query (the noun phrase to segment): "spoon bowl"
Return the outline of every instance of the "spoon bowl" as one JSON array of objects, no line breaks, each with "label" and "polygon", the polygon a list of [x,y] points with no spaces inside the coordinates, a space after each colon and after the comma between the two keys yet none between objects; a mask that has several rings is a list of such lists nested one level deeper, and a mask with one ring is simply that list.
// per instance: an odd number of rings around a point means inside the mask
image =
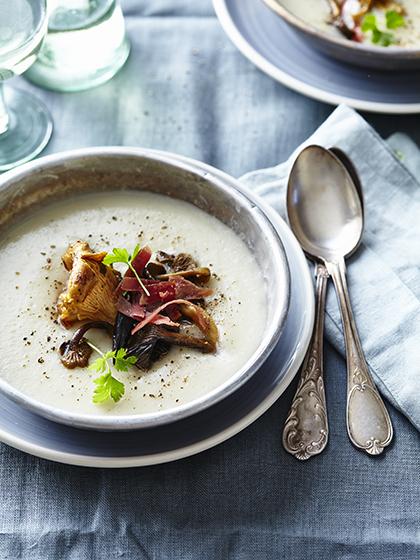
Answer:
[{"label": "spoon bowl", "polygon": [[318,146],[312,145],[304,149],[299,155],[294,164],[290,175],[287,196],[287,212],[292,228],[302,247],[309,256],[317,260],[335,260],[349,256],[356,250],[360,243],[363,230],[363,206],[356,186],[345,166],[341,162],[332,152]]}]

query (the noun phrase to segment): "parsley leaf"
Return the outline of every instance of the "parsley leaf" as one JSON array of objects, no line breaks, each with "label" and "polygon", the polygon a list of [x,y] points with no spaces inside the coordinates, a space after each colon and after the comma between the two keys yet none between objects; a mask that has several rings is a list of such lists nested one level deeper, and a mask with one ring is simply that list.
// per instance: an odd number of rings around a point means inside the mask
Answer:
[{"label": "parsley leaf", "polygon": [[150,294],[141,279],[134,267],[132,265],[133,260],[134,260],[140,251],[140,245],[136,245],[131,255],[129,253],[126,248],[113,248],[112,253],[108,253],[103,260],[103,264],[108,265],[119,263],[127,264],[130,269],[133,273],[139,284],[147,296],[151,295]]},{"label": "parsley leaf", "polygon": [[100,404],[107,401],[107,400],[111,399],[115,402],[117,402],[121,399],[125,392],[125,387],[123,383],[118,380],[113,376],[111,372],[108,373],[94,380],[94,382],[97,386],[95,389],[93,397],[93,402],[96,404]]},{"label": "parsley leaf", "polygon": [[391,45],[395,40],[393,34],[382,30],[378,26],[376,15],[370,12],[365,15],[362,22],[361,29],[363,33],[371,32],[371,37],[372,43],[382,46],[386,47]]},{"label": "parsley leaf", "polygon": [[130,256],[126,248],[114,248],[112,253],[108,253],[104,258],[102,262],[106,265],[110,265],[116,263],[123,263],[128,265],[130,261]]},{"label": "parsley leaf", "polygon": [[[108,371],[108,360],[114,357],[115,352],[111,351],[108,352],[104,354],[103,354],[98,358],[90,365],[88,369],[92,371],[95,371],[99,373],[103,373]],[[96,348],[94,349],[98,351]]]},{"label": "parsley leaf", "polygon": [[376,16],[372,13],[367,13],[364,17],[362,22],[361,29],[364,33],[369,31],[373,31],[378,28],[377,27]]},{"label": "parsley leaf", "polygon": [[386,27],[389,29],[397,29],[397,28],[405,26],[405,19],[403,15],[395,10],[390,10],[385,13],[386,20]]},{"label": "parsley leaf", "polygon": [[384,32],[378,29],[376,29],[372,31],[372,41],[374,44],[378,44],[385,47],[390,46],[393,42],[394,44],[395,40],[392,34],[393,33]]},{"label": "parsley leaf", "polygon": [[126,372],[130,366],[134,365],[137,361],[137,357],[133,356],[127,357],[127,350],[121,347],[116,353],[114,359],[114,365],[117,370]]},{"label": "parsley leaf", "polygon": [[110,360],[114,360],[114,366],[116,370],[126,372],[128,368],[136,363],[137,359],[135,356],[127,357],[127,349],[121,348],[117,351],[109,351],[104,353],[92,343],[87,341],[93,350],[101,355],[89,366],[89,370],[104,374],[93,381],[97,385],[93,395],[93,403],[98,404],[103,403],[110,399],[117,403],[125,393],[125,388],[124,384],[113,376]]},{"label": "parsley leaf", "polygon": [[108,370],[108,366],[107,361],[104,357],[99,357],[90,365],[88,369],[99,373],[103,373],[107,371]]}]

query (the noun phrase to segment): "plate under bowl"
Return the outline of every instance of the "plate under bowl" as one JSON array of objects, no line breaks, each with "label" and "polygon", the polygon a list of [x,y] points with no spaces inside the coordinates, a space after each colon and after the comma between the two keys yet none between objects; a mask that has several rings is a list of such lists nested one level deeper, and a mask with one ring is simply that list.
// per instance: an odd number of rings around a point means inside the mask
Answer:
[{"label": "plate under bowl", "polygon": [[[320,30],[292,12],[287,5],[292,0],[261,0],[278,15],[298,33],[320,51],[341,61],[369,68],[389,70],[416,69],[420,68],[420,48],[396,47],[382,47],[358,43]],[[326,0],[321,0],[319,9],[325,8]]]},{"label": "plate under bowl", "polygon": [[257,349],[247,362],[224,383],[204,396],[175,408],[153,413],[130,415],[91,415],[65,411],[42,403],[19,391],[0,377],[0,391],[21,405],[51,420],[81,428],[101,430],[130,430],[153,427],[174,422],[197,413],[213,405],[235,391],[250,379],[265,361],[278,341],[284,326],[289,304],[290,282],[288,265],[282,241],[265,213],[262,203],[232,178],[202,163],[180,157],[174,154],[134,148],[107,148],[76,150],[42,158],[3,175],[0,179],[0,236],[18,218],[32,213],[39,207],[83,193],[114,191],[150,191],[189,202],[222,221],[244,240],[254,255],[266,281],[267,321],[264,334]]}]

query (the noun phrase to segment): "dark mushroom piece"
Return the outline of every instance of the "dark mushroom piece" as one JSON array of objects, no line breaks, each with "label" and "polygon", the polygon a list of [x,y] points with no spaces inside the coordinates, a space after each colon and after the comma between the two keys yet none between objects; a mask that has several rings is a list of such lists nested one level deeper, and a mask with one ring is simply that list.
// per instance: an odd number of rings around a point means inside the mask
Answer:
[{"label": "dark mushroom piece", "polygon": [[92,349],[84,337],[87,331],[91,329],[106,329],[111,335],[113,328],[111,324],[102,321],[88,322],[82,326],[77,330],[75,332],[70,340],[63,342],[60,346],[59,351],[61,355],[61,363],[68,369],[73,369],[78,367],[82,368],[87,366],[92,353]]},{"label": "dark mushroom piece", "polygon": [[167,265],[174,272],[178,272],[185,271],[191,269],[197,268],[198,264],[190,254],[186,253],[180,253],[176,255],[171,255],[162,251],[159,251],[156,258],[159,263]]},{"label": "dark mushroom piece", "polygon": [[179,277],[188,278],[189,280],[198,284],[206,284],[210,280],[211,274],[210,269],[206,267],[200,267],[176,272],[172,272],[163,274],[159,274],[156,278],[158,280],[169,280],[174,277]]},{"label": "dark mushroom piece", "polygon": [[146,370],[150,368],[150,366],[162,356],[168,352],[170,345],[161,339],[161,334],[165,329],[156,325],[149,325],[131,337],[127,349],[127,356],[135,356],[137,359],[135,366],[139,369]]},{"label": "dark mushroom piece", "polygon": [[125,315],[118,311],[112,335],[112,350],[118,350],[121,348],[125,348],[131,335],[131,332],[138,321],[134,319]]},{"label": "dark mushroom piece", "polygon": [[207,344],[208,352],[215,352],[217,348],[217,343],[219,338],[217,326],[211,316],[202,308],[190,302],[186,303],[179,304],[179,309],[183,316],[188,319],[198,327],[203,334]]},{"label": "dark mushroom piece", "polygon": [[197,268],[197,263],[191,255],[186,253],[179,253],[174,259],[171,266],[174,272],[179,272]]},{"label": "dark mushroom piece", "polygon": [[149,324],[132,336],[127,348],[127,356],[135,356],[137,359],[136,366],[140,369],[147,369],[169,349],[170,345],[175,345],[184,347],[195,348],[207,353],[214,351],[212,344],[204,338],[199,338],[182,333],[170,330],[162,326],[154,324]]},{"label": "dark mushroom piece", "polygon": [[155,279],[161,275],[166,274],[167,271],[165,266],[163,264],[156,262],[152,261],[147,264],[147,265],[145,270],[148,277],[149,275],[150,279]]},{"label": "dark mushroom piece", "polygon": [[205,284],[211,279],[211,273],[208,267],[199,267],[193,257],[187,253],[180,253],[177,255],[171,255],[160,250],[156,255],[157,262],[150,262],[147,268],[148,273],[153,279],[160,280],[169,280],[173,277],[181,276],[197,284]]}]

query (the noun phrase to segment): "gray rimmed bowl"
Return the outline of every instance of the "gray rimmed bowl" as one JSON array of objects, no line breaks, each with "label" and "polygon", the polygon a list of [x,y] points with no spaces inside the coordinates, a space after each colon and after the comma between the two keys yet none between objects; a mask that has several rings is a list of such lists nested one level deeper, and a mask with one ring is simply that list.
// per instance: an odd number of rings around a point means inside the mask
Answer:
[{"label": "gray rimmed bowl", "polygon": [[[335,34],[320,29],[303,18],[298,16],[290,6],[298,2],[305,2],[305,0],[260,0],[276,13],[300,35],[315,48],[325,54],[341,61],[368,68],[388,70],[420,69],[420,48],[398,47],[394,46],[384,47],[357,43]],[[319,9],[328,16],[327,0],[319,0]]]},{"label": "gray rimmed bowl", "polygon": [[221,220],[239,235],[252,251],[263,273],[268,312],[265,332],[257,349],[248,361],[226,382],[202,397],[181,406],[160,412],[134,415],[92,415],[68,412],[39,402],[17,390],[0,377],[0,391],[19,404],[53,421],[85,429],[108,430],[133,430],[171,423],[199,412],[218,402],[235,391],[251,378],[268,357],[279,339],[284,327],[288,311],[290,291],[289,269],[282,242],[264,211],[264,204],[228,175],[217,172],[217,177],[210,166],[174,154],[143,149],[106,147],[75,150],[41,158],[0,176],[0,243],[2,235],[14,221],[50,203],[85,193],[122,190],[127,191],[146,190],[187,201]]}]

